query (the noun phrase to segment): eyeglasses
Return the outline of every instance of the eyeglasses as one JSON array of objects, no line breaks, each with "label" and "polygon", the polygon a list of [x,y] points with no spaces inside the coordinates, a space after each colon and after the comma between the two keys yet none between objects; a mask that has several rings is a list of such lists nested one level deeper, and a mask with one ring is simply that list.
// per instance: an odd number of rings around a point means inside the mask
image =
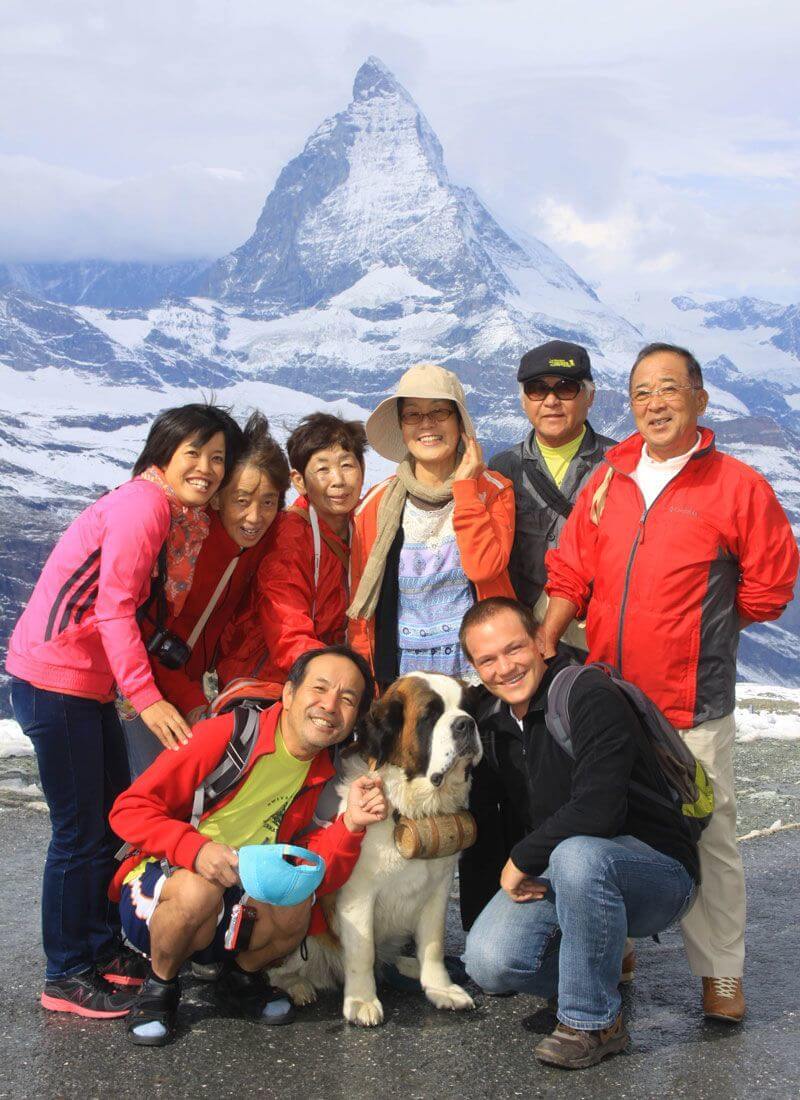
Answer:
[{"label": "eyeglasses", "polygon": [[424,413],[422,412],[410,410],[401,412],[400,417],[401,423],[407,426],[417,426],[427,420],[433,423],[442,423],[453,415],[455,410],[451,407],[439,407]]},{"label": "eyeglasses", "polygon": [[701,388],[693,384],[683,384],[667,383],[651,390],[639,390],[632,394],[630,398],[632,405],[639,407],[644,407],[657,397],[661,397],[666,403],[672,403],[681,399],[681,390],[696,390]]},{"label": "eyeglasses", "polygon": [[583,387],[582,382],[574,379],[560,378],[555,384],[550,385],[541,379],[533,379],[524,383],[524,392],[529,399],[535,402],[542,402],[550,393],[560,400],[571,401],[577,398]]}]

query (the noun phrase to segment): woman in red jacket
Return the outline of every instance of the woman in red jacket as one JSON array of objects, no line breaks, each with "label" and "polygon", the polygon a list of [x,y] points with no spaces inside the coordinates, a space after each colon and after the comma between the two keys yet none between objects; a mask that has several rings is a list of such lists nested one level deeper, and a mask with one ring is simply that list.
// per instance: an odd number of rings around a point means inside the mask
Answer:
[{"label": "woman in red jacket", "polygon": [[252,687],[252,677],[260,679],[259,695],[278,701],[288,673],[295,660],[309,650],[345,641],[351,518],[359,499],[363,482],[366,438],[361,421],[348,421],[321,411],[305,417],[286,440],[294,487],[300,498],[278,517],[249,595],[222,638],[222,657],[218,665],[219,683],[229,689],[216,705]]},{"label": "woman in red jacket", "polygon": [[53,550],[9,642],[6,668],[12,676],[12,704],[17,721],[34,744],[42,786],[50,809],[52,835],[45,866],[42,899],[42,926],[47,965],[42,1003],[45,1008],[99,1018],[124,1015],[132,1001],[128,990],[117,991],[101,975],[125,985],[137,979],[130,957],[119,945],[119,916],[106,895],[117,843],[106,821],[113,800],[130,783],[124,740],[113,700],[117,690],[127,698],[153,733],[166,742],[185,742],[192,733],[181,715],[164,697],[156,684],[137,620],[137,609],[146,601],[160,560],[166,559],[166,596],[174,608],[182,607],[209,522],[204,508],[225,480],[226,463],[237,458],[242,430],[224,410],[197,404],[162,412],[153,424],[131,480],[94,502],[75,519]]},{"label": "woman in red jacket", "polygon": [[476,600],[499,595],[514,597],[507,570],[514,533],[514,497],[512,483],[501,475],[486,471],[459,379],[451,372],[433,364],[419,364],[403,374],[394,395],[380,403],[366,423],[368,442],[380,455],[400,462],[396,474],[370,491],[356,512],[351,560],[350,644],[371,662],[377,683],[384,685],[410,671],[438,672],[473,680],[474,674],[457,641],[461,618]]},{"label": "woman in red jacket", "polygon": [[[208,702],[203,685],[204,674],[213,668],[221,635],[242,600],[247,597],[253,578],[271,541],[265,537],[283,506],[289,483],[289,466],[284,453],[270,434],[268,420],[261,412],[253,412],[244,429],[243,451],[226,484],[211,501],[209,533],[198,558],[191,587],[181,612],[169,616],[161,627],[182,644],[173,648],[184,662],[162,660],[154,653],[153,671],[158,688],[192,726],[204,716]],[[165,746],[140,719],[135,718],[124,725],[132,780],[144,771]],[[142,631],[151,638],[156,628],[155,615],[151,607]]]}]

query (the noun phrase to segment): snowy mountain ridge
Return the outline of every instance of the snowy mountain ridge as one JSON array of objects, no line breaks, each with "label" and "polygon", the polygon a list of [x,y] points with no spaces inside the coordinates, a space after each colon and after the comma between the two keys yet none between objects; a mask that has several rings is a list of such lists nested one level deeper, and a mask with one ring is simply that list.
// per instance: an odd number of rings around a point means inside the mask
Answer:
[{"label": "snowy mountain ridge", "polygon": [[[519,407],[515,374],[520,354],[554,336],[571,339],[589,348],[598,389],[591,423],[618,439],[628,433],[627,373],[637,351],[647,340],[664,339],[693,348],[707,373],[711,402],[707,416],[723,447],[763,471],[800,527],[800,364],[790,339],[793,310],[752,299],[707,300],[684,294],[669,301],[633,293],[625,301],[603,302],[581,277],[541,241],[517,241],[499,225],[472,190],[450,182],[439,140],[408,92],[376,58],[369,58],[356,75],[351,104],[321,124],[279,175],[250,238],[226,258],[179,265],[96,264],[7,266],[0,270],[0,383],[8,397],[0,416],[5,441],[0,496],[10,521],[2,551],[11,564],[0,584],[0,640],[7,633],[47,547],[74,511],[99,491],[123,479],[156,410],[212,392],[239,412],[260,404],[282,433],[312,407],[341,408],[359,416],[376,404],[406,367],[419,360],[438,361],[460,374],[488,455],[520,439],[529,427]],[[741,667],[749,678],[800,683],[800,612],[796,602],[779,623],[753,628],[743,636]]]}]

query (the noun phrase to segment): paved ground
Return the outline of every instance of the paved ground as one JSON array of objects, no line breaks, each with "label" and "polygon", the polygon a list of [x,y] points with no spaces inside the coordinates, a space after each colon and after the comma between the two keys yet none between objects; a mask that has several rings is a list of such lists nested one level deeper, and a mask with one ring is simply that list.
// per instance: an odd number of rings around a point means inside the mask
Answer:
[{"label": "paved ground", "polygon": [[[695,1100],[795,1098],[800,1094],[800,1004],[797,969],[800,958],[797,875],[800,858],[800,829],[744,843],[750,898],[748,994],[751,1015],[740,1029],[703,1021],[695,982],[687,974],[678,935],[666,934],[661,945],[640,941],[640,964],[634,989],[625,998],[634,1042],[632,1052],[577,1074],[537,1066],[530,1053],[539,1036],[552,1029],[553,1019],[534,998],[480,999],[476,1012],[458,1015],[438,1012],[417,996],[385,991],[386,1025],[364,1032],[342,1022],[338,997],[331,996],[300,1013],[296,1024],[278,1030],[216,1017],[207,987],[197,984],[186,990],[179,1041],[160,1051],[129,1046],[120,1023],[87,1023],[77,1018],[44,1013],[37,1004],[42,967],[39,944],[38,882],[47,836],[47,816],[28,808],[0,812],[0,850],[3,856],[0,925],[3,929],[0,1034],[0,1097],[91,1098],[108,1096],[235,1097],[259,1096],[308,1100],[418,1098],[465,1100],[482,1097],[570,1098],[613,1097],[623,1100],[686,1097]],[[451,947],[457,946],[459,935],[452,921]]]}]

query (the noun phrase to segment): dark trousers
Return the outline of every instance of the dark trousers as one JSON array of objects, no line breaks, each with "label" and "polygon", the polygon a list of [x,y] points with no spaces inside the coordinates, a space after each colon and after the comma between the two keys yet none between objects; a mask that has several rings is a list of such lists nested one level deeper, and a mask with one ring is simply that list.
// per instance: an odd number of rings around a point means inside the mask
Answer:
[{"label": "dark trousers", "polygon": [[52,833],[45,864],[42,894],[42,937],[47,960],[46,977],[51,980],[86,969],[112,952],[120,930],[117,906],[108,900],[107,890],[116,865],[113,855],[120,844],[108,825],[108,814],[115,798],[129,785],[130,778],[123,734],[114,704],[40,689],[15,677],[12,683],[12,707],[23,732],[31,739],[36,753],[42,787],[49,807]]}]

